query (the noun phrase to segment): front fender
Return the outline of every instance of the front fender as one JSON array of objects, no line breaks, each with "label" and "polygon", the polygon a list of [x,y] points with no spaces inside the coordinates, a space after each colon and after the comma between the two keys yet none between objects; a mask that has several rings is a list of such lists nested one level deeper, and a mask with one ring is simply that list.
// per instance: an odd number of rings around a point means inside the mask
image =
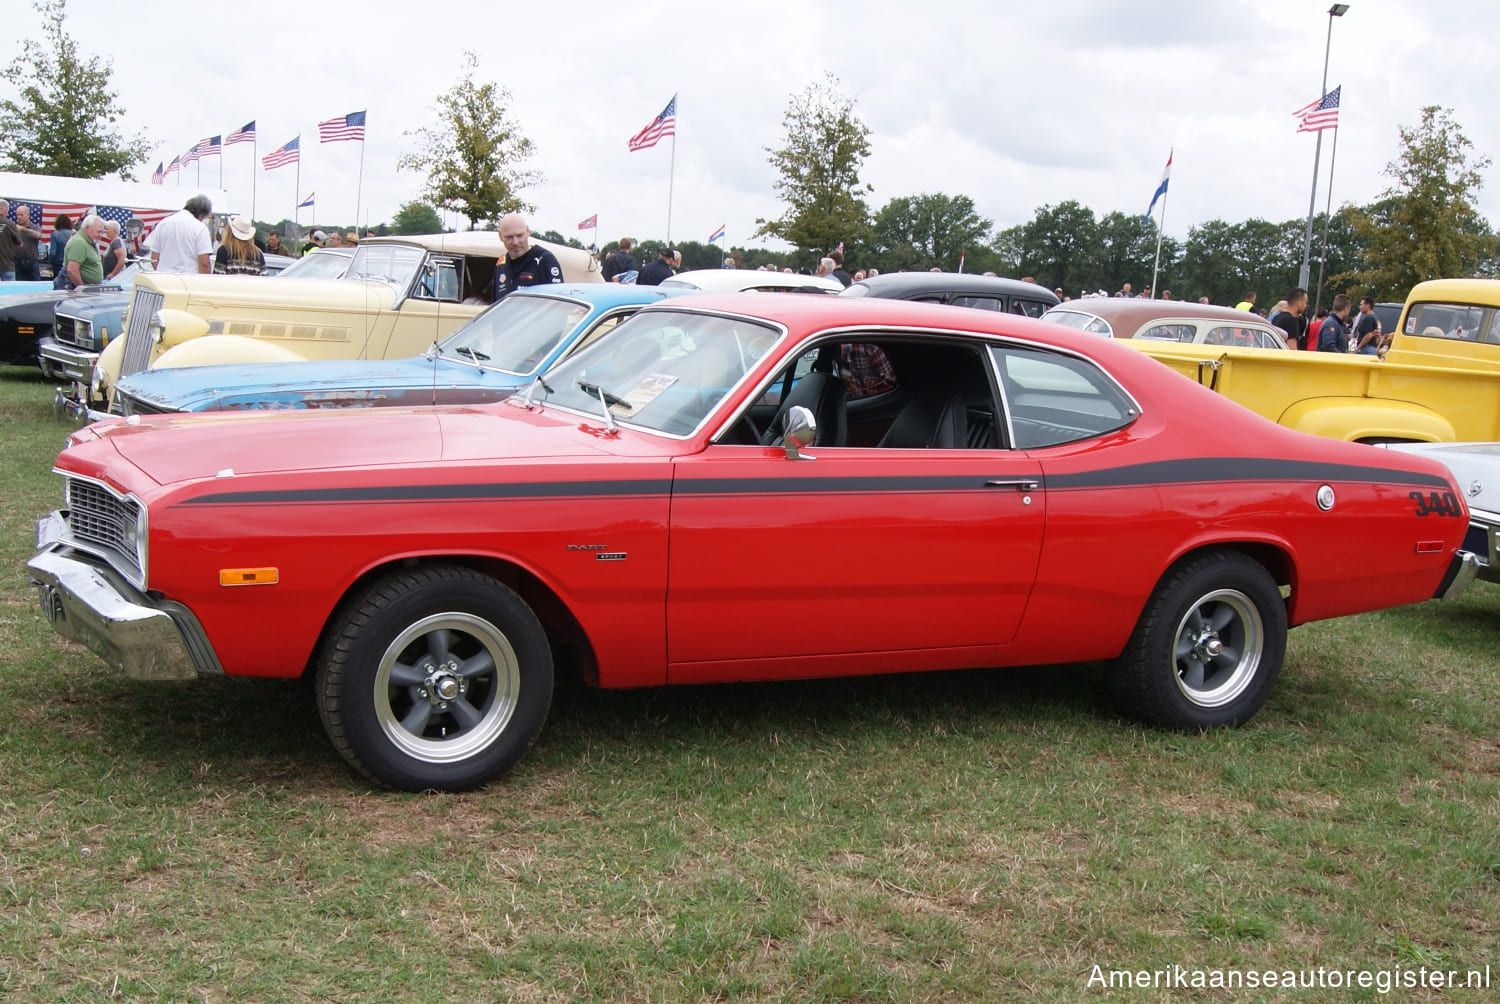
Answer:
[{"label": "front fender", "polygon": [[271,342],[238,335],[203,335],[177,344],[160,355],[152,364],[153,369],[268,362],[304,361],[305,357],[290,349]]},{"label": "front fender", "polygon": [[1278,419],[1280,425],[1316,435],[1347,441],[1390,440],[1429,442],[1451,442],[1458,438],[1449,420],[1423,406],[1401,401],[1361,398],[1314,398],[1300,401],[1288,408]]}]

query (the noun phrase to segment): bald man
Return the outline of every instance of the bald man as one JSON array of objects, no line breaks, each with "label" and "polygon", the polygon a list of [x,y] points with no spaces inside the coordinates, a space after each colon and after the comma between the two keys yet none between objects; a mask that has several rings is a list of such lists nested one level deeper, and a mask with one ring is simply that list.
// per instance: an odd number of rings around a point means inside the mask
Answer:
[{"label": "bald man", "polygon": [[518,213],[511,213],[502,218],[499,227],[499,237],[505,248],[505,255],[497,260],[492,301],[497,302],[520,287],[564,282],[562,270],[555,256],[547,249],[533,245],[527,221]]}]

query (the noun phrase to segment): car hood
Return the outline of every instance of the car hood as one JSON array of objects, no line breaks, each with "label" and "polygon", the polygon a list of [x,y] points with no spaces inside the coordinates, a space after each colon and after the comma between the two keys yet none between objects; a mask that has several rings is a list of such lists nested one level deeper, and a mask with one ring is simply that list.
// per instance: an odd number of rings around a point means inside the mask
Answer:
[{"label": "car hood", "polygon": [[263,409],[324,409],[377,406],[413,406],[491,401],[503,398],[530,379],[494,370],[483,370],[455,359],[418,356],[392,360],[328,360],[154,369],[134,374],[121,382],[117,391],[146,406],[143,410],[188,412]]},{"label": "car hood", "polygon": [[271,412],[195,415],[169,415],[103,421],[75,435],[80,444],[92,439],[104,441],[158,484],[167,485],[195,479],[352,468],[424,467],[473,461],[598,455],[607,451],[578,430],[577,418],[563,413],[548,414],[502,405],[469,409],[389,409],[303,413]]},{"label": "car hood", "polygon": [[56,313],[75,318],[90,318],[102,312],[119,312],[129,306],[132,294],[128,292],[109,292],[61,300],[56,305]]}]

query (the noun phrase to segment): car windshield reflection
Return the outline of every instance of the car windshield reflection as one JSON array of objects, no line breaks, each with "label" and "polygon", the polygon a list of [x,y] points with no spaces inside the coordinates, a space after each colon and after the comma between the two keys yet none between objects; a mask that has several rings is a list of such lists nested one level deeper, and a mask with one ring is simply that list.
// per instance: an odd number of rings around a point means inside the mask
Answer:
[{"label": "car windshield reflection", "polygon": [[539,391],[534,400],[571,409],[604,420],[601,390],[611,413],[618,424],[676,435],[690,435],[776,341],[779,332],[769,325],[740,319],[671,311],[644,311],[628,319],[589,349],[560,363],[545,373],[546,391]]},{"label": "car windshield reflection", "polygon": [[345,277],[355,279],[370,279],[384,282],[392,287],[398,295],[404,294],[410,286],[425,257],[425,252],[422,248],[393,244],[362,244],[356,250]]},{"label": "car windshield reflection", "polygon": [[538,296],[511,296],[452,334],[439,345],[442,354],[461,358],[486,368],[519,375],[529,375],[535,371],[563,338],[577,326],[589,312],[589,306],[582,302]]}]

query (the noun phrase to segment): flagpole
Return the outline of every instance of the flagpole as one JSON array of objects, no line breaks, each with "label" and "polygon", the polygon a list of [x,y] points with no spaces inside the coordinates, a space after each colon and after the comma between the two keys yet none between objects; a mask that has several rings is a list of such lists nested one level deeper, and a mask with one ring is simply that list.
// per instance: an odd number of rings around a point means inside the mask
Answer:
[{"label": "flagpole", "polygon": [[258,154],[258,133],[252,140],[252,221],[256,215],[256,189],[258,172],[257,167],[259,163]]},{"label": "flagpole", "polygon": [[[1317,132],[1317,142],[1315,146],[1315,160],[1309,206],[1304,238],[1304,251],[1300,269],[1298,285],[1303,288],[1307,287],[1310,275],[1310,255],[1313,221],[1316,198],[1316,188],[1321,150],[1322,127]],[[1327,97],[1327,83],[1331,45],[1331,34],[1334,18],[1342,16],[1348,9],[1348,4],[1336,3],[1328,10],[1329,18],[1325,46],[1325,57],[1320,95],[1320,100]]]},{"label": "flagpole", "polygon": [[1327,196],[1327,204],[1325,210],[1325,219],[1322,231],[1322,247],[1320,258],[1316,291],[1313,310],[1315,315],[1320,304],[1321,292],[1326,261],[1328,224],[1331,213],[1332,187],[1332,181],[1336,164],[1337,139],[1339,130],[1335,127],[1331,149],[1330,168]]},{"label": "flagpole", "polygon": [[1162,193],[1162,204],[1163,208],[1159,225],[1155,259],[1153,265],[1153,270],[1151,288],[1153,300],[1159,298],[1158,282],[1159,266],[1162,242],[1164,232],[1165,214],[1167,199],[1170,191]]},{"label": "flagpole", "polygon": [[[672,128],[672,162],[667,166],[666,175],[666,244],[668,249],[672,244],[672,181],[676,176],[676,128]],[[672,114],[676,114],[676,95],[672,95]]]},{"label": "flagpole", "polygon": [[299,232],[298,240],[300,241],[300,146],[300,133],[298,139],[298,154],[296,176],[294,183],[294,224]]},{"label": "flagpole", "polygon": [[360,141],[361,143],[361,152],[357,185],[356,206],[355,221],[358,226],[359,211],[362,194],[362,178],[363,162],[366,142],[362,132]]}]

